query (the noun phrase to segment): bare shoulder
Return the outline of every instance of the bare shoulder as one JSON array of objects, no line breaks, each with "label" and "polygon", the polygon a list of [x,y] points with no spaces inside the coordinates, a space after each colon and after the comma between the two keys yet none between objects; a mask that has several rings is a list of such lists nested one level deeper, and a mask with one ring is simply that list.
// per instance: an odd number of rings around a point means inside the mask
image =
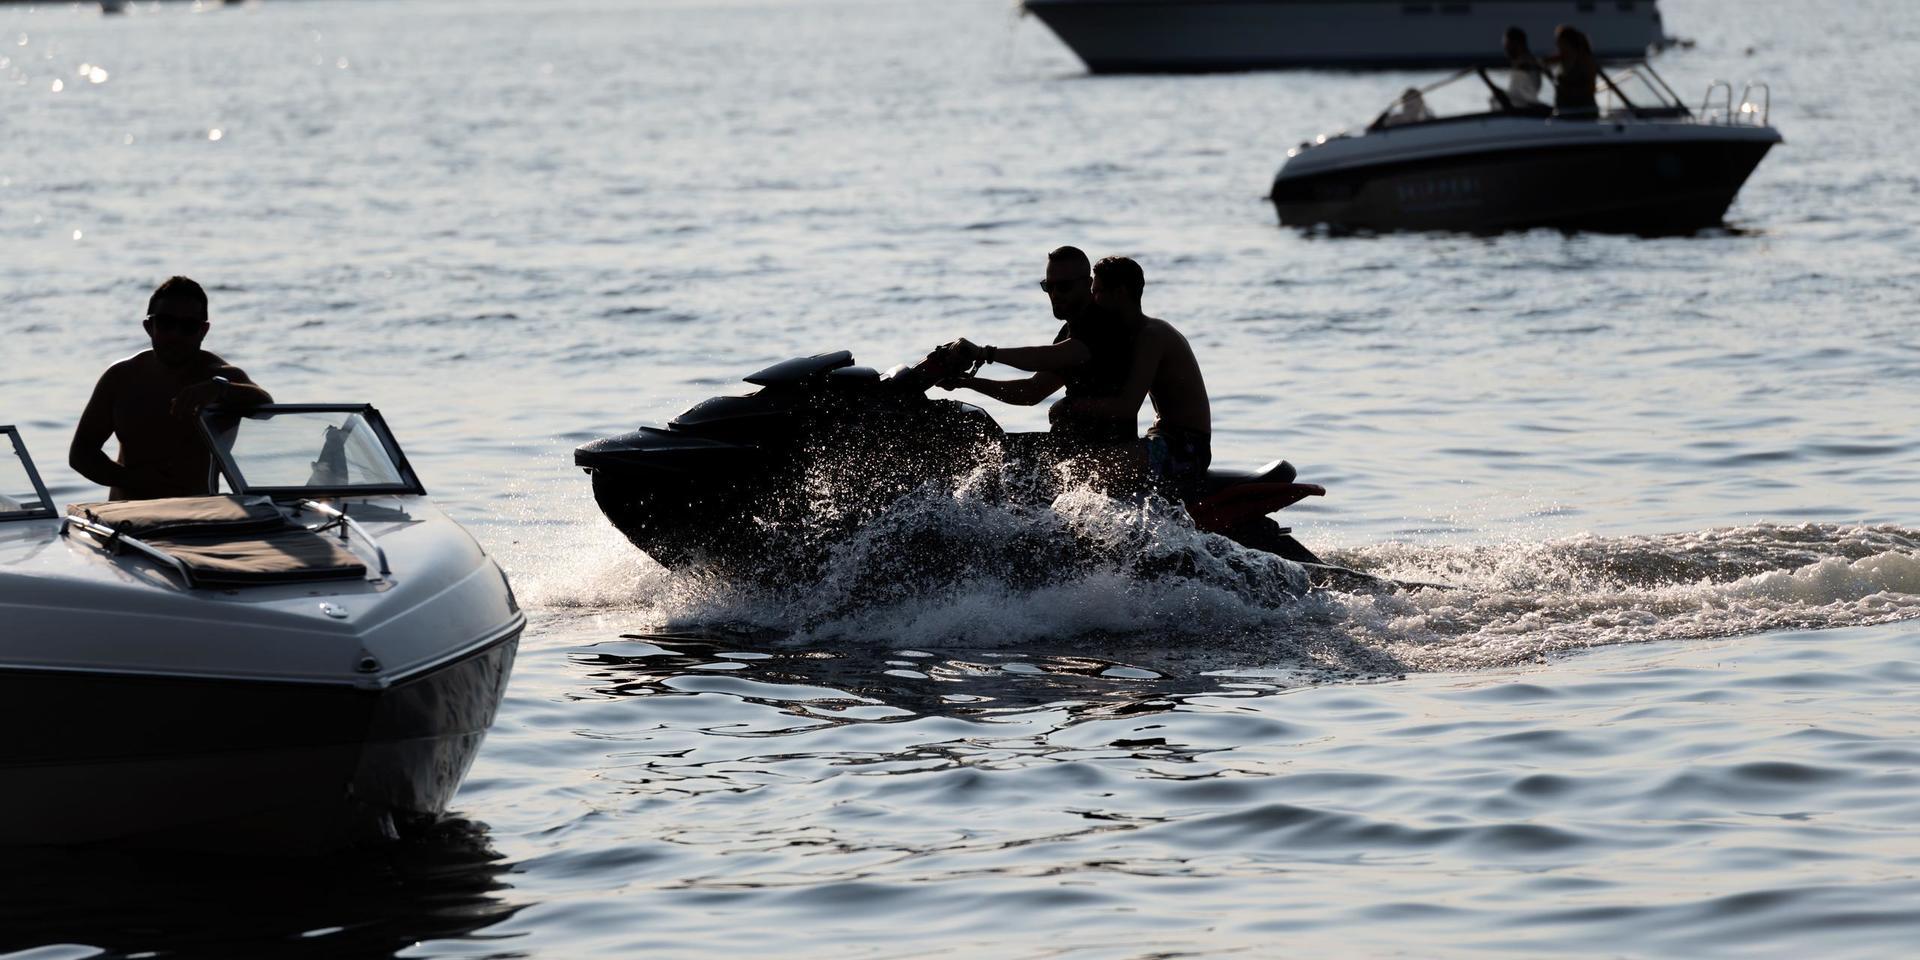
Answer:
[{"label": "bare shoulder", "polygon": [[139,376],[153,364],[152,350],[144,350],[114,362],[107,367],[100,379],[101,384],[113,384],[124,382],[127,378]]},{"label": "bare shoulder", "polygon": [[1169,344],[1184,344],[1186,340],[1183,334],[1163,319],[1147,317],[1144,333],[1159,341]]}]

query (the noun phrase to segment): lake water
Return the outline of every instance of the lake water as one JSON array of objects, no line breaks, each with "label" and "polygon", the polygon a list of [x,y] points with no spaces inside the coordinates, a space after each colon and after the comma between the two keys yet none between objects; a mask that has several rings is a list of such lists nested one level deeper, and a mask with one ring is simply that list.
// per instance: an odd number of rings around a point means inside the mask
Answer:
[{"label": "lake water", "polygon": [[[507,565],[533,618],[502,714],[441,835],[363,858],[293,867],[111,852],[9,862],[0,903],[0,955],[46,960],[100,956],[555,957],[756,953],[789,956],[1896,956],[1920,937],[1920,441],[1913,303],[1920,292],[1920,99],[1911,96],[1920,27],[1898,1],[1668,0],[1668,26],[1698,44],[1658,58],[1668,82],[1693,97],[1712,79],[1766,80],[1785,143],[1764,161],[1730,212],[1731,230],[1664,240],[1534,233],[1335,238],[1280,229],[1263,196],[1289,145],[1366,119],[1422,74],[1289,73],[1093,78],[1041,26],[1001,2],[266,2],[138,4],[123,18],[78,5],[0,6],[0,422],[17,423],[62,503],[98,494],[61,463],[73,422],[99,369],[142,346],[138,321],[154,283],[180,272],[209,285],[215,348],[288,401],[370,400],[384,411],[432,493]],[[1338,562],[1460,588],[1290,599],[1226,579],[1083,570],[1036,587],[965,575],[866,599],[856,554],[831,577],[784,591],[662,571],[603,523],[570,453],[580,441],[662,420],[778,358],[844,348],[884,368],[957,335],[1008,345],[1051,335],[1040,278],[1045,250],[1065,242],[1140,259],[1148,308],[1191,336],[1215,399],[1215,464],[1249,466],[1283,455],[1330,493],[1286,512],[1304,542]],[[1129,506],[1078,496],[1057,503],[1049,522],[1174,549],[1193,535]],[[1003,520],[935,496],[900,508],[963,535],[994,537]],[[1040,411],[988,405],[1009,428],[1038,429]]]}]

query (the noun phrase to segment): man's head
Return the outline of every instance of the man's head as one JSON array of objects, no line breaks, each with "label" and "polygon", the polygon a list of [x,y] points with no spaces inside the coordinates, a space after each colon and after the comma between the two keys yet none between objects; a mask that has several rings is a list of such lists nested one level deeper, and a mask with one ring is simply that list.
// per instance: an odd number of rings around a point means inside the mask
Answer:
[{"label": "man's head", "polygon": [[209,327],[207,298],[201,286],[189,278],[175,275],[162,283],[151,296],[143,326],[149,336],[154,353],[162,363],[171,366],[183,365],[196,357]]},{"label": "man's head", "polygon": [[1077,247],[1063,246],[1049,252],[1043,287],[1050,299],[1054,315],[1057,319],[1070,320],[1083,314],[1091,302],[1089,258]]},{"label": "man's head", "polygon": [[1518,61],[1527,58],[1530,54],[1529,42],[1526,32],[1518,26],[1511,26],[1506,29],[1504,37],[1504,50],[1510,61]]},{"label": "man's head", "polygon": [[1139,312],[1144,285],[1144,274],[1139,264],[1128,257],[1111,256],[1104,258],[1094,265],[1091,293],[1096,304],[1104,310],[1116,311],[1129,316]]}]

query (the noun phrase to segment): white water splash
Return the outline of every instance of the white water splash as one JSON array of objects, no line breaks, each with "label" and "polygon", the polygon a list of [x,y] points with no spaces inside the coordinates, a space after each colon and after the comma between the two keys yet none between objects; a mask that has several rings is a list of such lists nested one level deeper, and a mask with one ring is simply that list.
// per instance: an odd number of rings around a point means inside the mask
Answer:
[{"label": "white water splash", "polygon": [[781,636],[794,643],[863,640],[913,647],[999,647],[1132,641],[1203,648],[1235,662],[1321,666],[1376,671],[1469,669],[1534,660],[1559,652],[1609,644],[1728,636],[1777,629],[1851,626],[1920,617],[1920,533],[1888,526],[1761,524],[1655,536],[1458,545],[1390,543],[1333,553],[1328,560],[1396,579],[1447,583],[1454,588],[1304,593],[1303,571],[1297,565],[1194,529],[1181,512],[1157,500],[1119,501],[1076,487],[1042,508],[991,502],[964,483],[958,491],[925,490],[904,498],[832,549],[818,575],[796,582],[757,585],[699,569],[666,571],[631,546],[585,503],[546,540],[522,548],[514,573],[524,599],[533,606],[619,613],[630,629],[747,631]]}]

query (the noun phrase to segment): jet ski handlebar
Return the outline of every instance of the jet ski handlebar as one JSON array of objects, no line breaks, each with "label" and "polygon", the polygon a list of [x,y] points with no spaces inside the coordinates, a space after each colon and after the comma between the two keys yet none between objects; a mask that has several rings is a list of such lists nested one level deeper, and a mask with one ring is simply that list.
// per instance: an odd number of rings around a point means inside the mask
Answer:
[{"label": "jet ski handlebar", "polygon": [[918,392],[922,392],[944,381],[975,372],[983,365],[977,361],[969,361],[950,345],[941,345],[933,350],[917,363],[895,367],[887,373],[885,380]]}]

